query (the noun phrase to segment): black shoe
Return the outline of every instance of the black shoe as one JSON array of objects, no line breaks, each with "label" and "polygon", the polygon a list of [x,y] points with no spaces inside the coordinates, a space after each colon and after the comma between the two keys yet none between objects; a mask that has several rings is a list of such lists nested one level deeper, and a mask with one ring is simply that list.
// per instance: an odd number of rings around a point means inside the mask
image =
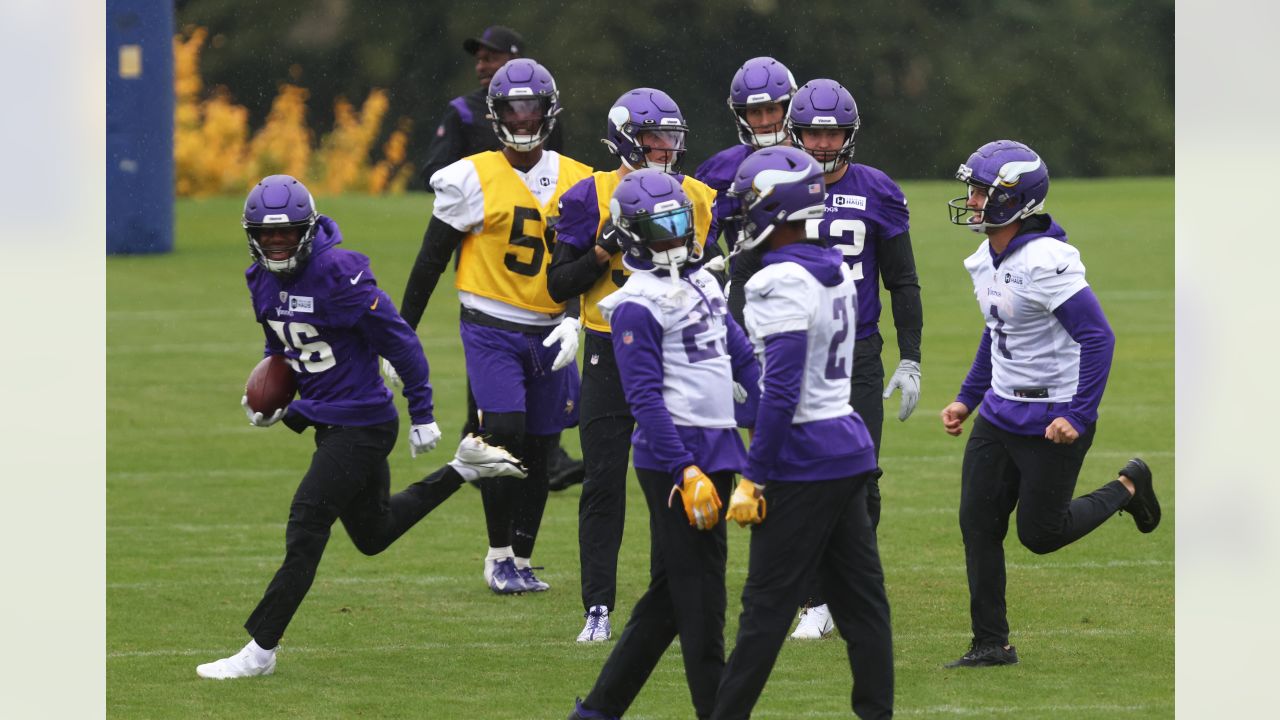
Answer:
[{"label": "black shoe", "polygon": [[1161,509],[1154,491],[1152,474],[1146,463],[1141,458],[1133,458],[1118,472],[1132,481],[1135,491],[1134,495],[1123,509],[1132,516],[1139,531],[1143,533],[1150,533],[1158,526],[1161,519]]},{"label": "black shoe", "polygon": [[583,461],[571,458],[563,448],[559,448],[552,456],[549,471],[548,489],[552,491],[563,491],[572,485],[582,483],[585,475],[585,467]]},{"label": "black shoe", "polygon": [[974,642],[967,653],[957,660],[945,665],[946,668],[970,667],[982,667],[1018,664],[1019,660],[1017,655],[1015,646],[1010,645],[1007,649],[997,643],[987,643],[981,644]]}]

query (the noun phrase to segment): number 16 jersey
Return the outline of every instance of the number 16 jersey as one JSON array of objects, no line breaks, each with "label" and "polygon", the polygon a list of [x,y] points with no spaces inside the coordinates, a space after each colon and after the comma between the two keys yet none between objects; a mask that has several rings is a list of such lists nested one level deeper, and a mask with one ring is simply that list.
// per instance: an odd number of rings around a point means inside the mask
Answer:
[{"label": "number 16 jersey", "polygon": [[[525,173],[514,169],[501,151],[488,151],[466,157],[438,171],[430,181],[437,195],[432,215],[467,235],[462,243],[455,281],[463,304],[513,321],[540,324],[551,322],[564,311],[564,304],[553,301],[547,291],[546,272],[552,253],[553,235],[548,217],[555,214],[560,196],[578,181],[591,175],[592,168],[552,151],[544,151],[539,161]],[[512,308],[496,308],[482,299],[496,300]]]}]

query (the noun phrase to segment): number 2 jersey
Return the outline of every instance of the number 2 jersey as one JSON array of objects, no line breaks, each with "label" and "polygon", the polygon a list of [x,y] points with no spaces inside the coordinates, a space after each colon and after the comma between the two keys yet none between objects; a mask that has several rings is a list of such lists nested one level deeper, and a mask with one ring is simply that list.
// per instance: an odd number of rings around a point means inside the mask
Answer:
[{"label": "number 2 jersey", "polygon": [[263,325],[266,338],[264,355],[283,354],[295,372],[300,396],[289,405],[284,421],[297,431],[309,423],[364,426],[392,421],[399,415],[379,370],[379,356],[388,358],[402,378],[409,411],[413,424],[433,422],[433,404],[428,365],[416,334],[401,317],[388,295],[378,287],[366,255],[336,247],[342,240],[337,224],[329,217],[319,216],[310,257],[295,274],[274,274],[255,263],[245,273],[256,320]]},{"label": "number 2 jersey", "polygon": [[555,325],[566,306],[552,300],[547,290],[546,269],[550,262],[553,239],[548,218],[556,215],[560,196],[577,182],[591,175],[592,168],[553,151],[544,151],[538,162],[525,173],[514,169],[501,151],[489,151],[466,157],[438,171],[430,180],[436,194],[433,216],[467,235],[463,240],[455,278],[461,304],[503,320],[528,325]]},{"label": "number 2 jersey", "polygon": [[[598,302],[604,320],[612,329],[611,338],[623,389],[637,423],[632,439],[635,467],[677,474],[690,464],[697,464],[704,472],[741,471],[745,463],[745,451],[736,427],[752,425],[758,372],[746,335],[728,313],[724,294],[715,279],[706,269],[685,269],[676,286],[665,273],[638,272],[631,274],[623,286]],[[748,400],[740,405],[734,402],[734,378],[748,390]]]},{"label": "number 2 jersey", "polygon": [[840,250],[800,242],[763,254],[763,266],[746,284],[745,316],[750,337],[762,366],[761,392],[746,476],[756,482],[833,480],[855,476],[876,469],[875,450],[866,426],[849,404],[849,384],[853,368],[855,333],[859,303],[854,272],[843,263]]},{"label": "number 2 jersey", "polygon": [[1099,304],[1087,282],[1079,251],[1066,242],[1066,232],[1046,214],[1029,217],[1002,253],[993,253],[988,239],[964,263],[973,280],[975,297],[985,322],[979,350],[957,400],[971,409],[982,402],[981,415],[998,427],[1014,433],[1040,435],[1055,417],[1066,417],[1080,433],[1097,419],[1097,410],[1109,373],[1115,339]]}]

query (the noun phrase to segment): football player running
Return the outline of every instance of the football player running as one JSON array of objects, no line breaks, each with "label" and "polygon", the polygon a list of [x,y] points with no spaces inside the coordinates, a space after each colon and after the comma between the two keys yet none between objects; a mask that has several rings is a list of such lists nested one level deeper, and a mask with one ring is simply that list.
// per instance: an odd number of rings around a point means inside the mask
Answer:
[{"label": "football player running", "polygon": [[753,525],[737,640],[720,684],[713,719],[748,718],[766,682],[786,636],[793,608],[805,598],[807,579],[816,578],[846,645],[854,683],[851,702],[854,713],[863,719],[892,717],[894,686],[890,614],[875,532],[866,506],[867,491],[876,469],[875,447],[863,420],[849,403],[848,383],[858,364],[854,336],[861,306],[855,271],[842,261],[842,253],[806,231],[806,225],[824,216],[824,171],[812,157],[793,147],[773,147],[755,152],[741,164],[730,191],[738,200],[742,245],[763,247],[763,268],[747,282],[745,314],[751,341],[763,367],[762,388],[746,472],[730,500],[726,519]]},{"label": "football player running", "polygon": [[405,289],[402,312],[409,324],[416,327],[454,250],[461,247],[455,282],[462,307],[460,329],[468,375],[480,414],[482,432],[526,461],[530,482],[515,484],[498,479],[481,485],[489,543],[483,579],[496,594],[545,591],[549,586],[535,576],[530,562],[548,493],[548,455],[558,446],[560,431],[577,423],[578,378],[575,365],[579,323],[575,309],[548,295],[545,273],[550,259],[553,220],[560,195],[592,171],[588,166],[542,147],[561,109],[555,80],[547,69],[531,59],[516,58],[503,65],[492,78],[487,96],[493,127],[504,148],[468,156],[438,171],[431,180],[436,196],[432,217]]},{"label": "football player running", "polygon": [[[611,337],[625,398],[638,425],[633,436],[635,469],[650,512],[650,580],[587,699],[578,701],[571,718],[619,717],[625,713],[672,641],[678,637],[696,717],[710,717],[724,661],[726,533],[720,518],[723,497],[728,495],[734,473],[741,470],[747,457],[736,427],[735,407],[751,415],[760,374],[747,338],[729,314],[720,286],[710,272],[695,265],[702,251],[695,238],[693,205],[676,177],[655,169],[640,169],[622,178],[610,201],[610,214],[621,238],[623,262],[633,272],[622,288],[600,300],[598,307],[612,331]],[[735,383],[752,394],[742,406],[734,403]]]},{"label": "football player running", "polygon": [[253,263],[246,272],[254,314],[266,336],[264,355],[283,355],[296,375],[299,398],[267,417],[249,407],[247,396],[241,402],[252,426],[269,427],[281,420],[297,433],[314,426],[316,451],[291,503],[285,535],[286,557],[244,626],[253,639],[237,654],[196,667],[200,677],[220,680],[273,674],[279,641],[311,586],[335,521],[341,521],[354,545],[365,555],[377,555],[457,490],[463,482],[493,477],[525,477],[518,460],[500,447],[491,447],[472,435],[463,439],[451,463],[394,495],[389,494],[390,473],[387,458],[397,442],[399,419],[392,395],[379,376],[378,356],[390,359],[402,376],[412,424],[409,437],[411,455],[432,451],[442,434],[434,420],[429,368],[417,336],[397,312],[389,296],[378,287],[366,255],[336,247],[343,239],[335,220],[317,213],[313,198],[302,183],[284,174],[262,179],[247,196],[242,218]]},{"label": "football player running", "polygon": [[[740,142],[715,154],[701,164],[693,175],[717,192],[713,212],[718,228],[724,233],[728,250],[733,251],[739,230],[731,222],[737,206],[725,194],[732,182],[737,169],[745,158],[756,150],[777,145],[790,145],[791,141],[785,129],[784,122],[788,105],[797,88],[793,75],[781,62],[763,55],[746,61],[734,74],[727,103],[733,115]],[[733,308],[731,303],[731,312],[740,320],[742,316],[742,305]],[[739,293],[730,299],[734,297],[741,299],[743,294]]]},{"label": "football player running", "polygon": [[[561,197],[555,252],[547,279],[551,298],[563,302],[581,296],[585,336],[579,432],[586,470],[579,506],[579,536],[583,606],[586,620],[578,642],[604,641],[611,638],[610,612],[616,609],[617,558],[623,535],[628,454],[635,421],[625,397],[615,361],[609,326],[597,304],[623,285],[631,271],[622,263],[620,237],[610,220],[609,201],[621,181],[631,172],[649,167],[667,173],[678,173],[688,129],[678,105],[664,92],[650,88],[638,88],[624,93],[609,110],[603,142],[621,162],[616,170],[595,172]],[[704,263],[703,247],[716,233],[711,210],[715,192],[693,177],[673,174],[693,206],[694,236]]]},{"label": "football player running", "polygon": [[1095,436],[1098,410],[1111,365],[1115,338],[1098,300],[1088,284],[1078,248],[1068,244],[1066,232],[1043,209],[1050,185],[1046,163],[1025,144],[1001,139],[983,145],[960,166],[955,177],[966,184],[967,194],[949,201],[951,220],[987,237],[965,261],[984,322],[976,356],[955,400],[940,412],[945,431],[959,437],[966,419],[979,408],[963,456],[959,514],[968,576],[972,638],[969,651],[946,667],[996,666],[1018,663],[1016,648],[1010,644],[1005,595],[1006,576],[1003,543],[1016,505],[1018,539],[1035,554],[1050,553],[1082,538],[1120,510],[1129,511],[1141,533],[1153,532],[1162,517],[1149,468],[1139,457],[1129,461],[1113,480],[1087,495],[1072,500],[1080,469]]},{"label": "football player running", "polygon": [[[848,90],[832,79],[816,79],[800,87],[789,104],[786,125],[794,146],[810,154],[822,166],[827,192],[823,217],[807,221],[807,233],[841,252],[859,288],[855,351],[858,359],[851,379],[850,402],[867,426],[879,457],[885,401],[896,389],[902,393],[897,419],[904,422],[912,413],[919,399],[922,317],[919,286],[909,232],[909,216],[905,196],[893,180],[876,168],[852,162],[855,135],[861,123],[857,105]],[[881,356],[883,341],[879,332],[881,279],[890,295],[900,361],[886,387]],[[833,628],[830,615],[815,586],[792,637],[798,639],[816,639],[828,635]],[[746,252],[734,265],[730,304],[759,264],[759,253]],[[882,472],[878,467],[867,488],[867,505],[873,528],[878,527],[881,509],[879,481]]]}]

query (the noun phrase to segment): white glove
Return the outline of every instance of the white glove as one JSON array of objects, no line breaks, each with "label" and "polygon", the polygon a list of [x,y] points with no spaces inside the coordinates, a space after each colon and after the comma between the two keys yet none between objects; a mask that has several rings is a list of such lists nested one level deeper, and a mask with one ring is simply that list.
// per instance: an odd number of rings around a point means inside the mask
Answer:
[{"label": "white glove", "polygon": [[883,393],[883,399],[888,399],[895,388],[901,389],[901,404],[897,419],[904,421],[912,414],[918,402],[920,393],[921,375],[919,362],[908,360],[901,360]]},{"label": "white glove", "polygon": [[412,426],[410,432],[410,443],[411,457],[416,458],[418,454],[426,454],[435,448],[441,436],[441,432],[436,421],[426,424]]},{"label": "white glove", "polygon": [[704,264],[704,268],[712,272],[723,272],[726,265],[726,258],[722,255],[717,255],[717,256],[709,260]]},{"label": "white glove", "polygon": [[579,344],[579,336],[580,322],[577,318],[565,317],[557,327],[542,342],[543,347],[551,347],[554,343],[559,342],[560,347],[551,369],[553,372],[562,369],[575,359]]},{"label": "white glove", "polygon": [[385,358],[381,358],[381,371],[389,385],[394,388],[400,388],[403,384],[402,380],[392,364]]},{"label": "white glove", "polygon": [[251,425],[258,427],[268,427],[279,421],[283,416],[285,412],[285,408],[281,408],[276,411],[269,417],[264,416],[261,412],[257,412],[251,409],[249,405],[247,395],[243,395],[241,404]]},{"label": "white glove", "polygon": [[748,398],[748,392],[743,385],[735,381],[733,384],[733,396],[735,404],[744,404]]}]

